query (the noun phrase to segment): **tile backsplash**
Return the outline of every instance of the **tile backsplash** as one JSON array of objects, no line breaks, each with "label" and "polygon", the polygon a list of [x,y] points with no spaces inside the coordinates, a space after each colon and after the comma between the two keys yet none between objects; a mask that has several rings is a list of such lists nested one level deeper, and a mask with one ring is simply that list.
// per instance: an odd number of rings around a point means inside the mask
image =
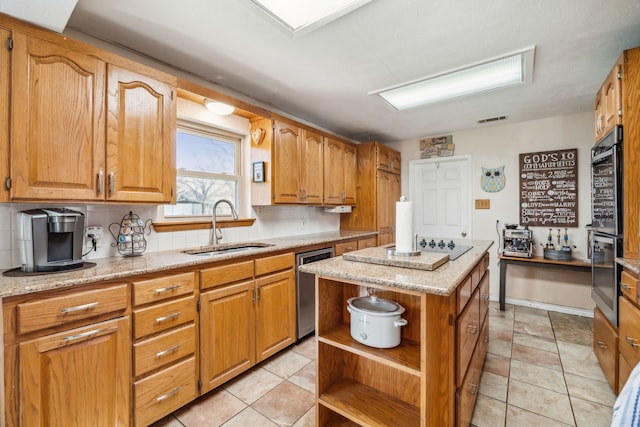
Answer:
[{"label": "tile backsplash", "polygon": [[[104,230],[104,237],[100,240],[96,251],[91,251],[91,243],[85,239],[84,252],[90,251],[83,259],[91,259],[118,256],[114,238],[109,230],[111,223],[113,232],[117,234],[122,218],[131,211],[144,221],[148,219],[157,220],[159,207],[154,205],[114,205],[106,204],[88,205],[58,204],[54,205],[36,204],[0,204],[0,243],[0,269],[9,269],[21,266],[18,239],[18,232],[16,222],[16,213],[23,210],[45,207],[64,207],[81,212],[85,215],[85,226],[101,226]],[[340,230],[340,217],[336,214],[324,213],[322,208],[301,206],[268,206],[252,209],[251,216],[257,218],[253,226],[228,228],[223,229],[223,237],[222,243],[334,231]],[[199,230],[157,233],[152,229],[147,238],[147,252],[185,249],[209,244],[211,230]]]}]

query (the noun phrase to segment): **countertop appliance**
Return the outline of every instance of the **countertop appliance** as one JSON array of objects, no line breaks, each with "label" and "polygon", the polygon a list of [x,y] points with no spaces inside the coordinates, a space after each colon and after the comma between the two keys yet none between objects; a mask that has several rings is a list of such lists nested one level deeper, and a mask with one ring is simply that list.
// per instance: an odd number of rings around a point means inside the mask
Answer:
[{"label": "countertop appliance", "polygon": [[531,258],[533,254],[533,235],[532,230],[527,229],[505,228],[502,233],[503,246],[502,250],[502,254],[507,256],[527,258]]},{"label": "countertop appliance", "polygon": [[418,250],[426,252],[449,254],[449,260],[452,261],[456,259],[471,249],[473,246],[458,242],[457,243],[450,239],[447,243],[443,238],[417,237],[417,244]]},{"label": "countertop appliance", "polygon": [[52,272],[83,267],[82,253],[84,222],[84,215],[80,212],[64,208],[47,208],[45,209],[34,209],[22,211],[17,213],[19,241],[21,260],[21,270],[25,272]]},{"label": "countertop appliance", "polygon": [[298,268],[299,266],[326,259],[333,257],[335,253],[333,246],[320,249],[296,254],[296,295],[297,317],[297,339],[301,339],[315,330],[315,275],[310,273],[300,272]]},{"label": "countertop appliance", "polygon": [[592,148],[591,159],[592,210],[591,215],[592,222],[591,227],[593,231],[591,241],[592,281],[591,295],[597,306],[614,326],[618,326],[618,296],[620,295],[619,284],[621,273],[621,266],[615,262],[615,258],[622,256],[623,238],[622,197],[623,167],[623,126],[616,126],[608,133]]}]

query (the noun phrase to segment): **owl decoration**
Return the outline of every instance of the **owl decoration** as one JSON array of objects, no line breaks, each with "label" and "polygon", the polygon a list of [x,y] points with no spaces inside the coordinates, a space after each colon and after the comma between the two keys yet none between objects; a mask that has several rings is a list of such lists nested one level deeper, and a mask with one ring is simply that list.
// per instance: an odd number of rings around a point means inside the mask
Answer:
[{"label": "owl decoration", "polygon": [[505,184],[504,165],[497,168],[489,168],[481,167],[482,171],[481,180],[481,188],[486,192],[499,192],[504,188]]}]

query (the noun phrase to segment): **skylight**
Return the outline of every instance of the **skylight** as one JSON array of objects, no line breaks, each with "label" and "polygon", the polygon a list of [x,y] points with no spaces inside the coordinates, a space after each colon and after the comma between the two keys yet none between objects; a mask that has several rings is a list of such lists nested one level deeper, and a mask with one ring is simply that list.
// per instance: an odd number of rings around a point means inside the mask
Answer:
[{"label": "skylight", "polygon": [[372,1],[373,0],[297,0],[293,1],[289,0],[249,0],[285,28],[295,37],[305,34],[318,28]]},{"label": "skylight", "polygon": [[514,85],[532,82],[534,47],[502,57],[434,76],[417,80],[394,87],[371,92],[369,94],[376,94],[397,110],[403,110],[451,99],[470,95],[490,90],[503,88]]}]

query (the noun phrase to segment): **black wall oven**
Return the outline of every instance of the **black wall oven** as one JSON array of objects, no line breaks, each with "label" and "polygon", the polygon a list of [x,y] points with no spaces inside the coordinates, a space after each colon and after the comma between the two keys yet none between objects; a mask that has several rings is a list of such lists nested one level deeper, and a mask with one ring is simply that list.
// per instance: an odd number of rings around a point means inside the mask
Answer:
[{"label": "black wall oven", "polygon": [[616,126],[592,148],[591,177],[592,225],[593,233],[591,241],[592,281],[592,289],[591,294],[597,306],[616,328],[618,324],[618,302],[621,267],[616,263],[615,259],[622,256],[623,219],[622,214],[622,188],[623,170],[622,153],[623,135],[621,126]]}]

